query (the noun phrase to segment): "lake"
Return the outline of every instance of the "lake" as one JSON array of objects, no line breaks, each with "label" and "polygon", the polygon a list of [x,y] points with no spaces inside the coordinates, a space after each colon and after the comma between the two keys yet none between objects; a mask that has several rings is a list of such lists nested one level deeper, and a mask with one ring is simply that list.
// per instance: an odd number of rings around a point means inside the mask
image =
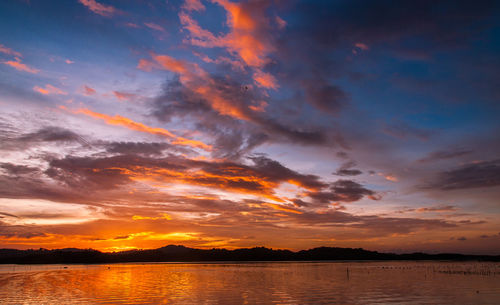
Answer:
[{"label": "lake", "polygon": [[479,262],[372,262],[281,262],[221,263],[141,263],[94,265],[0,265],[0,303],[5,304],[496,304],[500,304],[500,264]]}]

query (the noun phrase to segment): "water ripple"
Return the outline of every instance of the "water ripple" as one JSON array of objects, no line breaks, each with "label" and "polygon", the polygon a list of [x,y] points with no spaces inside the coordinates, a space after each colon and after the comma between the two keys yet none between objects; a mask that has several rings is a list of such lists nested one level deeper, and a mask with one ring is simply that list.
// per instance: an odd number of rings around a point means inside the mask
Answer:
[{"label": "water ripple", "polygon": [[54,265],[24,266],[8,265],[0,266],[0,299],[3,304],[435,304],[497,304],[500,299],[500,263],[402,262],[273,262],[275,263],[154,264],[70,265],[72,266]]}]

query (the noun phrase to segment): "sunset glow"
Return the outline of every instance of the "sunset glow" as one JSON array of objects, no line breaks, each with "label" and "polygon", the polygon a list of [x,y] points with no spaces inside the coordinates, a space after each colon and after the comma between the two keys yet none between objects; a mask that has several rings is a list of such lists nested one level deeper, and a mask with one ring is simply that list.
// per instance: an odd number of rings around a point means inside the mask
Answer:
[{"label": "sunset glow", "polygon": [[199,248],[223,247],[229,249],[259,246],[296,250],[322,246],[362,248],[379,251],[404,252],[416,251],[500,254],[500,45],[498,5],[493,2],[442,1],[437,10],[429,1],[407,3],[375,1],[361,5],[356,1],[231,1],[227,0],[143,1],[85,0],[37,1],[1,1],[0,7],[0,248],[90,248],[106,251],[158,248],[172,243]]}]

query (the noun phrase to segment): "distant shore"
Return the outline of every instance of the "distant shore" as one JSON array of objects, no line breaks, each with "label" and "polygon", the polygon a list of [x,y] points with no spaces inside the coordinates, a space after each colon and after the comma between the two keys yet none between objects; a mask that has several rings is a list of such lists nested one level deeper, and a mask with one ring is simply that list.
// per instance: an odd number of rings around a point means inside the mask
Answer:
[{"label": "distant shore", "polygon": [[426,261],[430,260],[461,261],[487,261],[500,262],[500,255],[469,255],[450,253],[435,254],[417,253],[402,254],[382,253],[362,249],[327,247],[322,247],[299,251],[279,250],[262,247],[247,248],[231,250],[223,249],[198,249],[181,246],[170,245],[159,249],[139,250],[133,250],[109,253],[91,249],[78,249],[72,248],[48,250],[44,249],[32,250],[0,249],[0,264],[87,264],[149,262],[243,262],[276,261],[384,261],[391,260]]}]

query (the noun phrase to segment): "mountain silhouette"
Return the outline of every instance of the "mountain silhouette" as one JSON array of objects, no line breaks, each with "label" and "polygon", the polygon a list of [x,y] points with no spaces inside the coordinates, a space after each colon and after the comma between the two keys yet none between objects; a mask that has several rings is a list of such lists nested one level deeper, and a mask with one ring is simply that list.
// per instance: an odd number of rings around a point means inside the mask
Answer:
[{"label": "mountain silhouette", "polygon": [[205,249],[190,248],[179,245],[169,245],[158,249],[140,250],[132,250],[117,252],[102,252],[92,249],[82,249],[70,248],[49,250],[41,248],[37,250],[0,249],[0,264],[46,264],[99,263],[148,262],[178,262],[217,261],[321,261],[327,260],[334,261],[338,260],[347,261],[353,260],[357,261],[362,260],[449,260],[462,261],[466,260],[489,261],[500,261],[500,255],[469,255],[449,253],[436,254],[416,253],[405,254],[383,253],[356,248],[321,247],[294,252],[289,250],[278,250],[262,247],[246,248],[231,250],[221,248]]}]

